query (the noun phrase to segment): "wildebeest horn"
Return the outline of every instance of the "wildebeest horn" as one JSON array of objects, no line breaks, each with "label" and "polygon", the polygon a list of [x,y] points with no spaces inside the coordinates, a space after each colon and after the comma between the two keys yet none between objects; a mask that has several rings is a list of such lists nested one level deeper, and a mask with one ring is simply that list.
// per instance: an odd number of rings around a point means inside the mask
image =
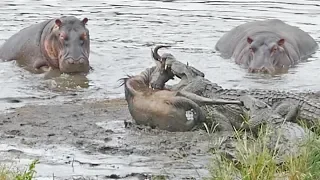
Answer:
[{"label": "wildebeest horn", "polygon": [[167,48],[172,46],[159,45],[155,47],[153,52],[152,48],[151,50],[152,52],[152,56],[155,60],[160,61],[161,60],[161,56],[158,54],[158,50],[161,48]]}]

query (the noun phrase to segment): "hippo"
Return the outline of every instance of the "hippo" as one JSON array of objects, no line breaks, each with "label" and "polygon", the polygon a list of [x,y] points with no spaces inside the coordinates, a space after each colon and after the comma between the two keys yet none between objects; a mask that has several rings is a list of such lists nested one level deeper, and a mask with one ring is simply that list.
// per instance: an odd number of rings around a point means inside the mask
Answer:
[{"label": "hippo", "polygon": [[155,67],[149,68],[137,75],[133,76],[129,76],[125,78],[121,78],[122,84],[120,85],[124,85],[125,94],[125,98],[128,104],[129,111],[132,117],[138,125],[144,125],[173,132],[180,131],[188,131],[193,129],[196,125],[205,120],[205,116],[200,106],[208,104],[214,104],[218,105],[229,104],[243,104],[239,101],[229,101],[202,97],[192,93],[181,91],[172,91],[164,89],[151,88],[151,84],[156,84],[158,88],[164,87],[164,84],[172,78],[173,74],[168,72],[172,70],[167,69],[165,60],[159,61]]},{"label": "hippo", "polygon": [[0,48],[0,60],[7,61],[15,60],[19,65],[32,72],[37,73],[41,73],[49,69],[53,69],[58,70],[62,73],[82,73],[87,74],[90,70],[89,60],[90,46],[90,42],[89,31],[86,26],[88,19],[84,18],[81,20],[73,16],[64,16],[59,18],[46,20],[29,26],[19,31],[4,42]]},{"label": "hippo", "polygon": [[249,73],[265,73],[274,74],[280,72],[287,71],[289,68],[306,59],[318,49],[319,47],[315,40],[307,33],[297,27],[289,25],[282,21],[277,19],[270,19],[258,21],[248,22],[233,28],[219,39],[214,47],[220,53],[223,58],[233,58],[236,63],[247,69]]}]

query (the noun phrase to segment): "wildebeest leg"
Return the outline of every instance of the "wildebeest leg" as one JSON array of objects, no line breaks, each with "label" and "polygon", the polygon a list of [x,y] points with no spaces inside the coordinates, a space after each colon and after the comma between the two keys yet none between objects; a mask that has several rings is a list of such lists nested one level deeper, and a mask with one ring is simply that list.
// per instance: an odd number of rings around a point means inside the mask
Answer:
[{"label": "wildebeest leg", "polygon": [[[186,112],[187,113],[188,111],[193,113],[193,115],[192,119],[191,119],[187,117],[188,121],[187,121],[185,125],[186,125],[187,129],[191,129],[197,124],[205,120],[205,116],[199,105],[193,101],[185,97],[183,97],[175,96],[170,102],[173,106],[177,107],[176,108],[185,110]],[[187,114],[185,115],[187,116]],[[185,127],[184,129],[186,129]]]},{"label": "wildebeest leg", "polygon": [[232,101],[216,99],[211,99],[197,95],[196,94],[184,91],[178,91],[176,95],[178,96],[182,96],[187,98],[190,99],[195,102],[199,105],[218,105],[231,104],[242,105],[244,104],[240,101]]}]

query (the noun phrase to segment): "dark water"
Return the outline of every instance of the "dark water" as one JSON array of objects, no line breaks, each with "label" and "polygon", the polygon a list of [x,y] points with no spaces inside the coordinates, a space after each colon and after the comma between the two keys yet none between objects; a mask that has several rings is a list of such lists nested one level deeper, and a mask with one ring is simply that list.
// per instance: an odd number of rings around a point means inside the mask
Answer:
[{"label": "dark water", "polygon": [[[318,43],[320,39],[320,6],[318,0],[295,0],[289,1],[285,0],[273,1],[268,0],[260,1],[238,1],[174,0],[153,1],[141,0],[110,0],[106,1],[96,0],[66,0],[62,1],[56,0],[2,0],[0,4],[0,43],[22,28],[37,22],[62,15],[72,15],[82,18],[89,18],[88,26],[91,37],[91,64],[95,70],[87,76],[87,80],[64,76],[51,80],[45,80],[42,75],[33,75],[18,67],[12,62],[1,63],[0,76],[0,98],[11,97],[46,97],[56,95],[62,100],[69,99],[75,95],[66,96],[66,89],[71,89],[78,97],[93,98],[119,97],[123,96],[123,89],[118,87],[120,83],[116,81],[127,74],[136,74],[153,64],[150,54],[150,48],[158,44],[168,44],[174,46],[169,50],[180,60],[188,63],[203,71],[208,79],[228,88],[260,88],[294,90],[319,90],[320,50],[310,58],[308,62],[299,64],[296,68],[291,69],[288,74],[281,75],[273,77],[257,75],[251,75],[236,65],[230,60],[221,59],[214,50],[214,46],[218,39],[225,32],[233,27],[252,20],[259,20],[269,18],[279,18],[292,25],[298,26],[309,33]],[[48,102],[43,100],[39,102]]]}]

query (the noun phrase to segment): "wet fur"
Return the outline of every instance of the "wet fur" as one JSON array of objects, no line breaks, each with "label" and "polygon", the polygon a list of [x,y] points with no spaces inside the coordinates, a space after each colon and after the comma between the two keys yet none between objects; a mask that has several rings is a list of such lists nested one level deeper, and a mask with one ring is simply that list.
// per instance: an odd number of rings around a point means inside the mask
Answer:
[{"label": "wet fur", "polygon": [[[125,90],[125,97],[128,104],[128,107],[131,115],[137,124],[150,126],[165,130],[172,131],[188,131],[192,129],[196,124],[204,120],[204,115],[201,109],[196,103],[189,99],[184,97],[178,96],[176,91],[160,90],[154,90],[149,87],[141,76],[137,75],[138,76],[129,76],[120,80],[124,86]],[[187,120],[186,111],[193,109],[194,113],[192,120]]]}]

